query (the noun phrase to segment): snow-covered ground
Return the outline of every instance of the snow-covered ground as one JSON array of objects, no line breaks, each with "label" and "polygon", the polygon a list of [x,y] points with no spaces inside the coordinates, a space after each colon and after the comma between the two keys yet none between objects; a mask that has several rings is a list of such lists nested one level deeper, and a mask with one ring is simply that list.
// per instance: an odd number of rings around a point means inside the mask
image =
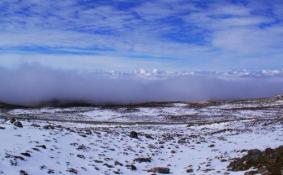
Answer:
[{"label": "snow-covered ground", "polygon": [[[104,175],[121,174],[134,175],[153,174],[147,171],[155,167],[165,167],[170,169],[170,174],[178,175],[189,174],[206,174],[210,175],[229,174],[241,174],[245,172],[232,172],[227,170],[227,166],[234,158],[244,155],[248,149],[260,149],[273,148],[283,145],[283,131],[281,105],[278,101],[268,102],[260,102],[256,105],[254,101],[241,105],[240,102],[201,105],[182,103],[175,103],[151,107],[145,106],[105,108],[99,107],[88,107],[25,109],[1,109],[0,130],[0,174],[9,175],[26,174],[31,175],[58,174]],[[14,125],[9,119],[16,118],[23,124],[22,128]]]}]

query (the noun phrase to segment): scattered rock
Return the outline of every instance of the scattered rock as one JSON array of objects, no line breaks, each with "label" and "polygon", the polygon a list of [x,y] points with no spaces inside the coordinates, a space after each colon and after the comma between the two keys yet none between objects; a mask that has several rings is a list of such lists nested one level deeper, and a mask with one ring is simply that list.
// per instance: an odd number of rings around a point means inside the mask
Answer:
[{"label": "scattered rock", "polygon": [[14,159],[22,160],[26,160],[21,156],[14,156]]},{"label": "scattered rock", "polygon": [[26,171],[22,170],[20,170],[20,175],[28,175],[28,173]]},{"label": "scattered rock", "polygon": [[30,153],[26,152],[24,153],[22,153],[20,154],[26,157],[31,157]]},{"label": "scattered rock", "polygon": [[43,166],[40,166],[41,171],[42,170],[47,169],[47,166],[45,165],[41,165]]},{"label": "scattered rock", "polygon": [[39,125],[34,123],[32,124],[30,125],[37,128],[38,128],[41,126]]},{"label": "scattered rock", "polygon": [[90,149],[90,148],[83,144],[82,144],[78,146],[77,149],[78,150],[86,151],[86,150]]},{"label": "scattered rock", "polygon": [[52,125],[47,125],[43,126],[43,129],[54,129],[56,128]]},{"label": "scattered rock", "polygon": [[95,163],[103,163],[103,161],[99,160],[94,160]]},{"label": "scattered rock", "polygon": [[147,134],[145,134],[145,137],[149,139],[154,139],[151,135]]},{"label": "scattered rock", "polygon": [[185,168],[187,173],[192,173],[193,171],[193,167],[194,166],[190,165]]},{"label": "scattered rock", "polygon": [[50,174],[54,174],[56,172],[52,169],[48,169],[47,173]]},{"label": "scattered rock", "polygon": [[134,171],[137,170],[136,166],[132,164],[130,165],[126,165],[126,167]]},{"label": "scattered rock", "polygon": [[85,156],[80,154],[78,154],[77,157],[83,159],[85,159]]},{"label": "scattered rock", "polygon": [[229,129],[222,129],[211,133],[211,135],[222,133],[227,132],[231,132],[235,130],[231,129],[227,128]]},{"label": "scattered rock", "polygon": [[44,148],[42,149],[46,149],[48,148],[44,145],[38,145],[35,147]]},{"label": "scattered rock", "polygon": [[185,171],[188,173],[192,173],[193,171],[194,170],[190,168]]},{"label": "scattered rock", "polygon": [[155,167],[150,169],[149,168],[148,172],[156,173],[165,174],[169,174],[170,173],[170,169],[166,167]]},{"label": "scattered rock", "polygon": [[16,121],[16,119],[14,118],[12,118],[8,121],[11,123],[17,122]]},{"label": "scattered rock", "polygon": [[136,158],[135,157],[134,162],[140,162],[138,163],[147,162],[151,162],[152,161],[151,157],[138,157],[140,158]]},{"label": "scattered rock", "polygon": [[77,170],[73,168],[70,168],[65,171],[75,174],[78,174],[78,171]]},{"label": "scattered rock", "polygon": [[106,163],[102,164],[108,168],[114,168],[114,166]]},{"label": "scattered rock", "polygon": [[123,166],[123,164],[118,161],[114,161],[116,162],[114,163],[116,167],[118,165],[119,166]]},{"label": "scattered rock", "polygon": [[187,138],[180,138],[178,141],[179,144],[183,144],[188,143]]}]

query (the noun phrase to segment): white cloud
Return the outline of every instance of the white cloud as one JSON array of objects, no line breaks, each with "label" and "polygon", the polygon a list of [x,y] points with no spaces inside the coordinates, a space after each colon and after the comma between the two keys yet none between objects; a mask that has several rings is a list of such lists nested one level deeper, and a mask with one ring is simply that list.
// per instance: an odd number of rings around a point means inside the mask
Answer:
[{"label": "white cloud", "polygon": [[275,53],[279,50],[283,49],[280,43],[282,43],[283,42],[283,38],[281,37],[283,34],[282,30],[277,29],[277,27],[273,27],[275,28],[260,29],[256,28],[238,29],[233,29],[216,32],[215,33],[213,41],[213,45],[220,48],[234,51],[245,54],[252,55],[266,55]]},{"label": "white cloud", "polygon": [[[85,4],[79,4],[76,0],[64,1],[56,1],[30,0],[26,1],[2,0],[0,4],[4,9],[0,14],[0,47],[5,49],[24,46],[40,46],[72,51],[82,49],[91,50],[105,56],[111,56],[115,55],[129,57],[134,56],[145,57],[149,56],[158,58],[163,57],[168,57],[185,62],[197,62],[202,59],[206,60],[210,59],[212,63],[216,59],[225,61],[229,60],[242,59],[242,61],[257,57],[276,60],[282,53],[282,24],[278,23],[274,23],[273,17],[255,13],[259,8],[260,5],[243,5],[228,3],[208,3],[207,7],[200,7],[195,2],[168,0],[149,1],[138,3],[135,7],[127,9],[122,9],[116,8],[112,3],[94,4],[91,7]],[[180,42],[171,38],[167,38],[164,36],[176,33],[186,42]],[[278,19],[280,15],[280,4],[271,7]],[[203,39],[202,45],[193,40],[195,39],[185,38],[189,36]],[[167,18],[173,18],[179,23],[172,22]],[[113,53],[108,50],[102,51],[97,49],[112,49]]]},{"label": "white cloud", "polygon": [[252,10],[247,7],[242,5],[235,5],[227,3],[223,3],[225,4],[216,4],[211,7],[212,8],[211,13],[214,15],[229,15],[241,17],[242,16],[250,15],[251,11]]}]

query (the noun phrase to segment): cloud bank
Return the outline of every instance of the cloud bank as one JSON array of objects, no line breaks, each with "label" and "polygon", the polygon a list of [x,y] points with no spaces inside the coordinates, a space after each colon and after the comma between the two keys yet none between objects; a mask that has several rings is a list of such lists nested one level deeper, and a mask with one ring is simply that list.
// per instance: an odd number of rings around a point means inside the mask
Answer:
[{"label": "cloud bank", "polygon": [[214,99],[229,99],[252,98],[271,96],[279,94],[283,92],[283,74],[279,71],[265,71],[260,74],[252,74],[236,72],[232,74],[222,73],[221,74],[209,72],[204,73],[200,72],[168,73],[155,70],[151,72],[147,72],[143,70],[134,73],[100,72],[80,72],[72,70],[55,69],[48,67],[35,64],[29,64],[13,68],[8,68],[0,67],[0,101],[4,103],[23,105],[36,105],[45,102],[56,100],[67,102],[82,102],[95,104],[116,103],[114,104],[136,103],[158,101],[188,101]]}]

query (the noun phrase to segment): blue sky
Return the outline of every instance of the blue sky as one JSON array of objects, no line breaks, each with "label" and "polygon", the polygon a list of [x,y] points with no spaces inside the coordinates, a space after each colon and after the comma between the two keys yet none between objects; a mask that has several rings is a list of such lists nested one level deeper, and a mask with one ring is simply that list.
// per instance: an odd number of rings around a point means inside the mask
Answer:
[{"label": "blue sky", "polygon": [[52,66],[94,70],[98,69],[127,71],[141,68],[150,69],[155,68],[165,70],[214,70],[221,71],[235,69],[249,69],[253,70],[264,69],[278,69],[283,67],[283,0],[277,0],[190,0],[55,0],[0,0],[0,66],[11,66],[28,62],[36,62]]}]

